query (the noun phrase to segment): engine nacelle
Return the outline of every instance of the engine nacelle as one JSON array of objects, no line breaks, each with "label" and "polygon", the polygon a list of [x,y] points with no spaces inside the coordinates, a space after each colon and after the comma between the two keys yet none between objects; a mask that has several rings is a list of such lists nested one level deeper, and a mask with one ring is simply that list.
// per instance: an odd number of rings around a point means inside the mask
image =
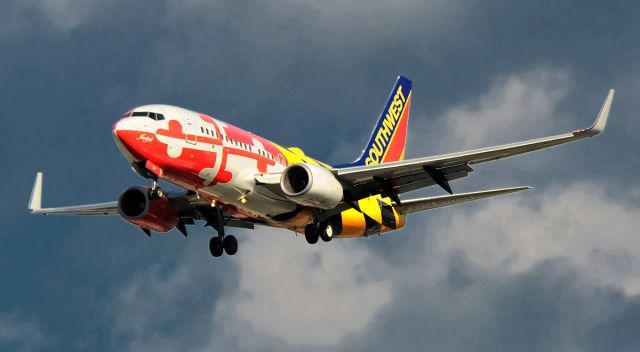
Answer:
[{"label": "engine nacelle", "polygon": [[291,200],[301,205],[324,209],[331,209],[338,205],[343,199],[343,188],[341,184],[329,170],[321,166],[305,163],[300,163],[291,165],[283,171],[281,182],[281,188],[285,195]]},{"label": "engine nacelle", "polygon": [[166,232],[174,228],[179,223],[179,215],[167,197],[156,199],[151,199],[149,195],[149,189],[144,187],[137,186],[126,189],[120,196],[118,202],[118,210],[120,215],[128,222],[143,228],[158,232]]}]

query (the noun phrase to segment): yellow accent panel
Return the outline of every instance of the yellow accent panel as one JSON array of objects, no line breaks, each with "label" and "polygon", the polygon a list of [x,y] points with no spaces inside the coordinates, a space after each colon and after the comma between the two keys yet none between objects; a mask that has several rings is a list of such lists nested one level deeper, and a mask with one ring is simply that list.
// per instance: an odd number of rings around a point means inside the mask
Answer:
[{"label": "yellow accent panel", "polygon": [[[386,204],[392,206],[393,213],[395,218],[396,225],[396,229],[398,229],[404,226],[406,217],[398,212],[396,208],[390,198],[382,198],[382,201]],[[390,229],[387,231],[392,231],[395,229]]]},{"label": "yellow accent panel", "polygon": [[305,155],[305,154],[300,148],[296,147],[289,147],[288,150],[292,152],[292,153],[301,157],[304,157]]},{"label": "yellow accent panel", "polygon": [[[404,227],[406,220],[406,216],[399,213],[393,205],[393,203],[390,198],[384,198],[380,195],[375,195],[359,200],[358,205],[362,211],[361,213],[354,209],[345,210],[341,213],[342,227],[342,232],[339,237],[344,238],[363,237],[366,229],[366,222],[363,213],[366,214],[381,225],[380,234],[384,233],[394,231]],[[392,206],[396,222],[396,229],[382,225],[382,211],[381,212],[379,201],[385,204]]]},{"label": "yellow accent panel", "polygon": [[380,196],[371,196],[358,201],[359,206],[363,213],[364,213],[373,219],[377,222],[381,224],[382,220],[381,210],[378,201],[380,198]]},{"label": "yellow accent panel", "polygon": [[400,214],[394,209],[394,213],[398,215],[397,216],[396,230],[399,229],[403,228],[406,224],[406,215],[402,214]]},{"label": "yellow accent panel", "polygon": [[[400,214],[393,205],[393,204],[390,198],[384,198],[380,195],[375,195],[359,200],[358,203],[362,212],[366,214],[380,224],[382,223],[381,207],[380,209],[379,201],[392,207],[396,222],[396,229],[382,225],[380,231],[381,234],[397,230],[405,226],[406,222],[406,215]],[[365,219],[363,214],[354,209],[349,209],[341,213],[342,225],[342,232],[339,237],[344,238],[363,237],[366,227]]]},{"label": "yellow accent panel", "polygon": [[363,236],[366,225],[365,220],[363,214],[354,209],[349,209],[341,213],[342,227],[342,232],[339,237],[359,237]]},{"label": "yellow accent panel", "polygon": [[305,155],[303,151],[299,148],[294,147],[290,148],[285,148],[281,146],[274,143],[274,146],[284,155],[287,160],[288,164],[290,165],[298,163],[306,163],[320,165],[330,169],[332,167],[328,165],[310,157]]}]

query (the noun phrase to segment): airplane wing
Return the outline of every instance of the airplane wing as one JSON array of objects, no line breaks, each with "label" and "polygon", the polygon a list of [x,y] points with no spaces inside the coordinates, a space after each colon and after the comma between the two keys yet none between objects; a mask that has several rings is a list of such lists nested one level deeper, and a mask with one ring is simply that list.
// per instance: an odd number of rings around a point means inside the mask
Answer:
[{"label": "airplane wing", "polygon": [[[32,214],[47,215],[119,215],[118,206],[118,201],[61,207],[42,208],[42,202],[43,176],[42,172],[37,172],[34,184],[28,205],[28,209]],[[204,220],[209,221],[211,218],[209,213],[211,209],[209,205],[202,202],[194,195],[187,192],[168,193],[167,195],[181,215],[181,220],[185,221],[189,224],[193,224],[193,220]],[[254,229],[254,223],[250,222],[227,215],[224,215],[225,226],[232,227],[250,229]]]},{"label": "airplane wing", "polygon": [[384,194],[399,203],[398,194],[437,184],[448,192],[452,193],[448,181],[465,176],[472,171],[470,165],[482,163],[538,150],[594,136],[604,131],[615,92],[611,88],[594,123],[591,127],[564,134],[509,144],[442,155],[380,164],[333,169],[334,174],[343,182],[348,196],[353,200],[360,199],[372,194]]},{"label": "airplane wing", "polygon": [[37,172],[29,203],[28,208],[32,214],[51,215],[118,215],[117,201],[91,204],[76,206],[72,206],[52,208],[41,208],[42,198],[42,184],[43,176],[42,172]]},{"label": "airplane wing", "polygon": [[518,192],[531,189],[531,187],[525,187],[518,187],[498,189],[483,191],[466,193],[462,193],[454,195],[448,195],[433,197],[422,198],[418,199],[404,200],[401,205],[396,207],[399,212],[404,214],[448,206],[471,201]]}]

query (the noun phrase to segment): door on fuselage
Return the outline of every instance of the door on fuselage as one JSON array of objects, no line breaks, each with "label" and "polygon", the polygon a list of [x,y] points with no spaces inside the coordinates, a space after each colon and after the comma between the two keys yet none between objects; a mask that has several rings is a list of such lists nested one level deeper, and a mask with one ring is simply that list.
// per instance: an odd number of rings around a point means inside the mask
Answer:
[{"label": "door on fuselage", "polygon": [[183,117],[183,119],[185,126],[185,140],[187,143],[195,145],[197,143],[196,136],[196,128],[192,117],[187,115],[187,116]]}]

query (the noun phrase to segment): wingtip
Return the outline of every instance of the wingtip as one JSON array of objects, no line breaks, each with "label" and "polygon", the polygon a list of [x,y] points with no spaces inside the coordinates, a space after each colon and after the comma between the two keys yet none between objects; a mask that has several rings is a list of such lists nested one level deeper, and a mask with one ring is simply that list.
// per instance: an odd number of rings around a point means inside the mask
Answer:
[{"label": "wingtip", "polygon": [[518,187],[507,188],[503,190],[509,193],[524,191],[526,191],[531,189],[534,187],[528,186],[520,186]]},{"label": "wingtip", "polygon": [[601,133],[605,130],[612,104],[615,93],[615,89],[610,89],[606,98],[594,123],[586,132],[588,132],[590,136],[594,136]]},{"label": "wingtip", "polygon": [[513,187],[497,189],[493,190],[496,194],[505,194],[516,193],[524,191],[528,191],[534,187],[528,186],[516,186],[518,187]]},{"label": "wingtip", "polygon": [[32,212],[36,211],[41,210],[42,190],[42,186],[43,172],[37,172],[30,198],[28,205],[28,210]]}]

